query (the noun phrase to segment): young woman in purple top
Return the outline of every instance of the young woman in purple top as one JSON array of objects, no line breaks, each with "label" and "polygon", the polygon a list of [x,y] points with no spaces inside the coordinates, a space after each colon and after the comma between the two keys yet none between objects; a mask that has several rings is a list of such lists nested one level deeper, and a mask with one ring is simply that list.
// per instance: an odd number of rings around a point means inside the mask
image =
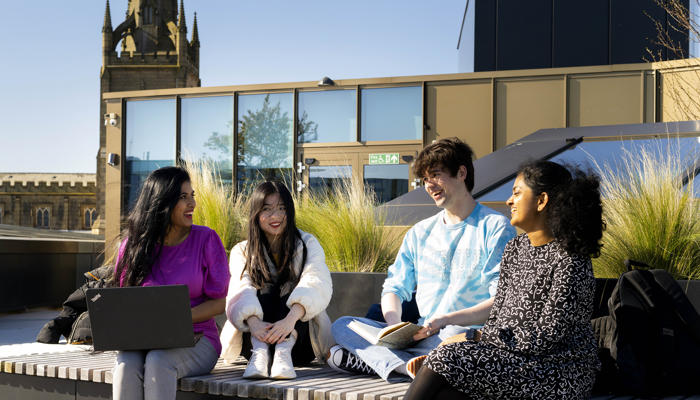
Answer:
[{"label": "young woman in purple top", "polygon": [[208,227],[193,225],[192,216],[196,204],[189,176],[184,169],[177,167],[165,167],[154,171],[145,180],[137,201],[128,217],[127,228],[116,259],[115,283],[121,286],[146,286],[184,284],[189,288],[194,333],[196,340],[195,347],[144,351],[123,351],[118,353],[113,375],[113,399],[175,399],[178,379],[185,376],[205,374],[213,368],[221,351],[214,315],[223,313],[230,275],[228,270],[226,253],[218,235]]}]

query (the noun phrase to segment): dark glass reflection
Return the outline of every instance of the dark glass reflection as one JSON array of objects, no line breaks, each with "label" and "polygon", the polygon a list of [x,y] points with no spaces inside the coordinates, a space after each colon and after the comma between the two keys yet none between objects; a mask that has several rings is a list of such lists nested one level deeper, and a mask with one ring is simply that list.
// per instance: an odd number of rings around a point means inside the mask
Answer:
[{"label": "dark glass reflection", "polygon": [[391,200],[399,196],[408,192],[408,186],[409,164],[399,164],[397,165],[364,165],[364,181],[366,185],[370,185],[373,188],[379,202],[383,203]]},{"label": "dark glass reflection", "polygon": [[423,121],[422,116],[422,90],[420,86],[410,87],[374,88],[361,90],[361,141],[413,140],[422,138]]},{"label": "dark glass reflection", "polygon": [[240,189],[262,180],[280,180],[289,182],[291,177],[293,158],[293,99],[291,93],[272,93],[268,94],[242,95],[238,97],[238,116],[237,181]]},{"label": "dark glass reflection", "polygon": [[[684,138],[670,138],[604,141],[585,141],[570,149],[552,158],[555,162],[575,165],[595,171],[597,165],[608,170],[616,171],[620,161],[626,151],[633,155],[643,149],[652,154],[660,155],[672,154],[680,159],[678,167],[679,180],[684,170],[697,161],[700,154],[700,139],[696,137],[686,137]],[[511,195],[514,178],[491,191],[479,197],[478,201],[486,201],[505,202]],[[696,197],[698,197],[698,186],[696,182],[693,187]]]},{"label": "dark glass reflection", "polygon": [[181,100],[181,157],[190,161],[211,163],[215,167],[223,182],[228,184],[232,184],[233,158],[233,96],[217,96],[215,97],[185,98]]},{"label": "dark glass reflection", "polygon": [[176,104],[175,99],[128,101],[126,105],[126,152],[124,190],[124,198],[126,202],[126,209],[130,210],[135,202],[142,184],[150,172],[161,167],[175,165],[176,110]]},{"label": "dark glass reflection", "polygon": [[327,192],[331,190],[334,185],[341,185],[344,179],[350,179],[352,174],[352,167],[348,165],[337,165],[333,166],[309,166],[309,188],[311,191],[319,193],[324,191]]},{"label": "dark glass reflection", "polygon": [[357,127],[356,116],[356,90],[328,90],[326,91],[300,92],[298,96],[298,113],[299,117],[298,130],[298,143],[345,142],[356,142],[356,131]]}]

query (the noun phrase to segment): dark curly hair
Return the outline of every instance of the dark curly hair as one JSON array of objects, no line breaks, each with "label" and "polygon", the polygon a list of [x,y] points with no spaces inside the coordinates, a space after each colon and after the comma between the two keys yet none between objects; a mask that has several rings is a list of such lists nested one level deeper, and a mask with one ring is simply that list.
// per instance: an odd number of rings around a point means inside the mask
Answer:
[{"label": "dark curly hair", "polygon": [[465,182],[468,192],[471,193],[474,186],[473,150],[465,143],[456,137],[444,138],[428,145],[421,150],[414,163],[413,168],[416,177],[424,177],[430,169],[439,165],[448,170],[452,177],[456,176],[460,166],[464,165],[467,171]]},{"label": "dark curly hair", "polygon": [[554,236],[568,252],[585,256],[596,257],[600,255],[602,233],[605,227],[602,217],[602,206],[599,188],[600,184],[598,176],[575,167],[566,167],[551,161],[533,161],[521,166],[519,173],[529,188],[537,195],[547,192],[549,199],[546,216],[548,225]]}]

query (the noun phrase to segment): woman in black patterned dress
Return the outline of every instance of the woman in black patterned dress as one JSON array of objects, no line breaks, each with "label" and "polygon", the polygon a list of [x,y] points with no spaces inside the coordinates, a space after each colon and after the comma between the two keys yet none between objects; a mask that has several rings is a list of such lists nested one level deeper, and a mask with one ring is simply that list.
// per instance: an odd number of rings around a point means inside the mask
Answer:
[{"label": "woman in black patterned dress", "polygon": [[590,319],[592,313],[595,284],[590,258],[599,255],[602,232],[604,228],[598,178],[576,169],[571,172],[561,165],[547,161],[538,161],[522,166],[513,187],[513,193],[507,202],[511,209],[511,223],[525,232],[509,242],[504,251],[498,288],[489,318],[484,325],[480,342],[460,342],[441,346],[430,353],[405,396],[405,400],[465,398],[484,399],[580,399],[589,397],[599,365]]}]

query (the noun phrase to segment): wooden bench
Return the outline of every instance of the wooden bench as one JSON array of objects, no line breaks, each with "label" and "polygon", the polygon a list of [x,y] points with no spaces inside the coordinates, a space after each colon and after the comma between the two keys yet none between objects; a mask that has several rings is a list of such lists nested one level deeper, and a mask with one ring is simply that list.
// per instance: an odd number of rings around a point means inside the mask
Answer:
[{"label": "wooden bench", "polygon": [[[400,400],[410,384],[406,382],[389,384],[377,377],[345,374],[339,373],[324,365],[296,368],[298,376],[295,380],[251,380],[242,378],[246,360],[242,359],[231,365],[226,365],[220,360],[210,374],[180,379],[177,400],[206,399],[242,399],[357,400]],[[43,353],[4,357],[0,352],[0,399],[20,399],[24,400],[41,399],[111,399],[112,368],[115,358],[115,352],[94,353],[87,351],[66,353]],[[635,399],[628,396],[601,395],[592,398],[596,400]],[[700,399],[700,396],[675,396],[668,399]]]},{"label": "wooden bench", "polygon": [[[178,398],[230,399],[235,398],[274,399],[398,400],[402,398],[410,383],[399,383],[389,384],[377,377],[341,374],[324,365],[296,368],[298,376],[295,380],[258,380],[242,379],[245,364],[245,359],[230,365],[225,365],[220,359],[212,372],[207,375],[180,379],[178,386],[179,391]],[[34,391],[43,395],[37,398],[51,398],[48,386],[58,384],[61,379],[75,382],[75,398],[86,398],[81,392],[79,382],[87,382],[98,384],[89,386],[90,391],[97,394],[92,398],[111,398],[112,369],[115,358],[115,352],[94,353],[85,351],[83,352],[34,354],[9,357],[0,356],[0,399],[6,399],[15,397],[24,399]],[[32,378],[48,378],[52,380],[36,379],[32,389]]]}]

